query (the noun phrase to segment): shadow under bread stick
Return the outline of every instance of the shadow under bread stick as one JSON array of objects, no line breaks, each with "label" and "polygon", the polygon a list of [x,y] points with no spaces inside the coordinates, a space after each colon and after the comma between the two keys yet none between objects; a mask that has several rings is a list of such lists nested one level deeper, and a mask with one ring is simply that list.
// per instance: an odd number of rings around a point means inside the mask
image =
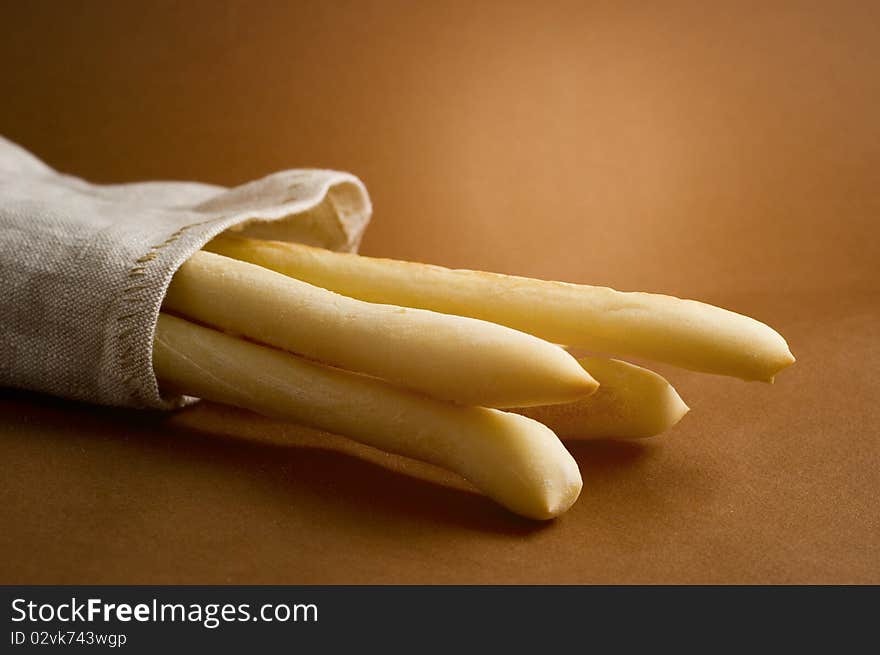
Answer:
[{"label": "shadow under bread stick", "polygon": [[438,398],[476,405],[500,407],[568,402],[594,392],[598,384],[565,349],[528,334],[481,320],[417,309],[370,303],[346,297],[254,264],[207,252],[196,252],[174,275],[163,304],[164,310],[234,334],[351,371],[366,373]]},{"label": "shadow under bread stick", "polygon": [[380,449],[433,463],[460,474],[489,496],[515,513],[535,519],[550,519],[567,510],[577,498],[583,485],[577,464],[552,431],[532,419],[497,410],[445,402],[396,387],[376,379],[315,363],[279,350],[249,342],[163,313],[159,318],[154,339],[153,366],[161,387],[339,434]]},{"label": "shadow under bread stick", "polygon": [[597,392],[584,399],[564,404],[515,409],[511,410],[534,419],[549,427],[562,439],[641,438],[658,435],[675,425],[690,410],[672,386],[661,376],[647,369],[622,361],[597,357],[586,357],[578,360],[599,382],[600,386]]},{"label": "shadow under bread stick", "polygon": [[458,270],[411,262],[372,258],[288,243],[256,240],[225,234],[213,239],[204,249],[257,264],[334,291],[366,301],[409,306],[486,320],[526,332],[551,342],[609,354],[650,359],[693,370],[755,380],[772,381],[775,374],[795,361],[784,339],[770,327],[752,318],[704,303],[658,294],[617,291],[609,288],[526,278],[478,271]]}]

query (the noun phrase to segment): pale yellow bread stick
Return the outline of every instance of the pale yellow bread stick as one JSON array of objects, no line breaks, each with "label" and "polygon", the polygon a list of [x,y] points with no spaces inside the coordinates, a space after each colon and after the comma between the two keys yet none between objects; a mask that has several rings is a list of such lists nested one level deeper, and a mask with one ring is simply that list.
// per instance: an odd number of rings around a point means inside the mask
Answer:
[{"label": "pale yellow bread stick", "polygon": [[154,340],[153,361],[155,372],[163,388],[243,408],[345,436],[380,449],[433,463],[458,473],[489,496],[512,511],[534,519],[550,519],[567,510],[577,498],[583,485],[577,464],[552,431],[537,422],[517,414],[441,401],[393,386],[380,380],[318,364],[269,347],[259,345],[161,313]]},{"label": "pale yellow bread stick", "polygon": [[345,295],[368,301],[408,306],[482,319],[515,328],[555,343],[586,348],[596,352],[657,360],[693,370],[733,376],[748,380],[772,381],[775,374],[795,361],[784,339],[770,327],[751,318],[704,303],[664,295],[636,292],[621,292],[609,288],[541,280],[469,270],[453,270],[426,264],[365,257],[288,243],[255,240],[223,234],[205,246],[207,250],[257,264]]},{"label": "pale yellow bread stick", "polygon": [[674,388],[661,376],[647,369],[618,360],[596,357],[586,357],[578,360],[598,381],[600,385],[596,393],[584,399],[569,403],[511,410],[537,420],[550,428],[562,439],[635,438],[649,437],[662,433],[676,424],[689,410]]},{"label": "pale yellow bread stick", "polygon": [[256,265],[205,252],[197,252],[175,273],[163,305],[165,311],[347,370],[365,373],[443,399],[469,404],[497,407],[544,404],[570,401],[592,393],[598,384],[560,347],[521,332],[484,321],[422,310],[369,303],[349,298]]}]

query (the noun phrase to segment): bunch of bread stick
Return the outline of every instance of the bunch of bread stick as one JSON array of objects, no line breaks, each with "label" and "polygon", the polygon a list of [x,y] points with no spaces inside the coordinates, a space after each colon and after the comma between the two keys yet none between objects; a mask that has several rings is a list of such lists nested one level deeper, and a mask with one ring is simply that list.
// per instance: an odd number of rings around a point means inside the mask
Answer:
[{"label": "bunch of bread stick", "polygon": [[[566,511],[576,500],[583,486],[578,466],[559,439],[655,436],[677,423],[689,408],[661,375],[609,356],[645,358],[703,372],[767,381],[795,361],[785,341],[775,330],[751,318],[704,303],[657,294],[621,292],[609,288],[548,281],[333,252],[299,244],[265,241],[224,233],[182,265],[171,282],[156,329],[153,362],[162,390],[200,397],[339,434],[383,450],[427,461],[458,473],[495,501],[528,518],[549,519]],[[574,359],[566,346],[605,355]]]}]

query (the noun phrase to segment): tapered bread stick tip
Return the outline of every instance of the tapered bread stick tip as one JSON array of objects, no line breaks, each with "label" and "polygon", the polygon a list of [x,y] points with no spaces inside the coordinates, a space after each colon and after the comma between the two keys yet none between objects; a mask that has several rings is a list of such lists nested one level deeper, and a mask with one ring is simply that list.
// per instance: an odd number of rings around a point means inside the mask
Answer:
[{"label": "tapered bread stick tip", "polygon": [[788,346],[787,342],[783,338],[783,342],[785,345],[785,354],[783,355],[780,367],[777,373],[782,370],[792,365],[797,361],[795,357]]},{"label": "tapered bread stick tip", "polygon": [[547,520],[555,518],[568,511],[578,499],[582,489],[582,479],[576,464],[575,464],[569,478],[569,482],[565,487],[558,489],[552,494],[548,495],[547,502],[545,506],[543,515],[535,518]]},{"label": "tapered bread stick tip", "polygon": [[493,409],[469,408],[469,412],[476,412],[483,426],[479,435],[463,435],[470,452],[468,459],[455,458],[455,465],[448,467],[459,472],[477,487],[513,512],[535,520],[553,519],[568,510],[578,498],[582,488],[582,480],[578,464],[553,431],[542,423],[522,415]]},{"label": "tapered bread stick tip", "polygon": [[652,380],[645,379],[642,394],[640,401],[652,407],[633,407],[631,411],[633,415],[629,434],[624,436],[635,438],[652,437],[663,433],[679,423],[690,410],[675,388],[660,376],[651,371],[630,365],[634,371],[649,373],[654,376]]},{"label": "tapered bread stick tip", "polygon": [[[598,390],[599,382],[569,353],[561,347],[557,346],[558,352],[556,357],[544,357],[535,360],[534,365],[536,371],[542,371],[546,379],[553,382],[555,396],[560,398],[559,402],[567,402],[590,396]],[[565,393],[571,394],[568,401],[562,399]],[[543,404],[537,400],[534,405]]]},{"label": "tapered bread stick tip", "polygon": [[579,497],[582,487],[582,480],[575,464],[574,473],[569,475],[565,484],[561,484],[557,481],[550,482],[530,501],[528,506],[517,506],[507,505],[508,509],[522,516],[535,520],[551,520],[560,516],[569,510]]},{"label": "tapered bread stick tip", "polygon": [[772,360],[772,366],[768,367],[768,376],[765,381],[771,384],[774,383],[776,375],[796,362],[796,359],[792,353],[788,344],[784,338],[778,333],[773,331],[776,338],[775,356]]},{"label": "tapered bread stick tip", "polygon": [[666,418],[662,421],[663,429],[667,429],[677,424],[690,410],[689,406],[685,403],[673,386],[669,385],[665,391],[664,405]]},{"label": "tapered bread stick tip", "polygon": [[512,410],[536,420],[550,428],[562,439],[592,439],[643,438],[658,435],[676,425],[690,409],[670,383],[655,372],[623,361],[598,357],[585,357],[579,360],[580,365],[591,372],[600,384],[598,391],[589,397],[570,403],[518,409]]},{"label": "tapered bread stick tip", "polygon": [[513,495],[520,504],[508,504],[508,508],[524,516],[539,520],[547,520],[555,518],[566,512],[577,500],[581,492],[583,484],[578,464],[551,429],[527,417],[513,414],[504,413],[507,420],[522,424],[522,429],[531,433],[532,437],[529,443],[544,444],[539,448],[535,448],[530,457],[533,471],[521,478],[523,484],[532,488],[530,492]]}]

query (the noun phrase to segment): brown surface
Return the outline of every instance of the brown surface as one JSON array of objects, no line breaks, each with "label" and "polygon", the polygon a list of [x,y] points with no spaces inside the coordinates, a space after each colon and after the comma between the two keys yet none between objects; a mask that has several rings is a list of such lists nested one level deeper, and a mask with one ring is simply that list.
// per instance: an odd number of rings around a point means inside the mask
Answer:
[{"label": "brown surface", "polygon": [[785,334],[800,361],[771,387],[663,369],[694,409],[672,433],[648,443],[573,444],[586,483],[582,498],[567,515],[548,525],[519,520],[443,474],[327,437],[206,404],[169,417],[88,407],[17,391],[0,391],[0,582],[82,583],[651,582],[880,582],[878,399],[880,273],[880,14],[875,3],[691,3],[652,9],[650,3],[175,3],[40,3],[10,4],[0,27],[0,130],[62,169],[99,181],[186,177],[231,185],[285,167],[313,165],[350,169],[368,182],[377,212],[363,248],[367,253],[697,297],[762,318]]}]

